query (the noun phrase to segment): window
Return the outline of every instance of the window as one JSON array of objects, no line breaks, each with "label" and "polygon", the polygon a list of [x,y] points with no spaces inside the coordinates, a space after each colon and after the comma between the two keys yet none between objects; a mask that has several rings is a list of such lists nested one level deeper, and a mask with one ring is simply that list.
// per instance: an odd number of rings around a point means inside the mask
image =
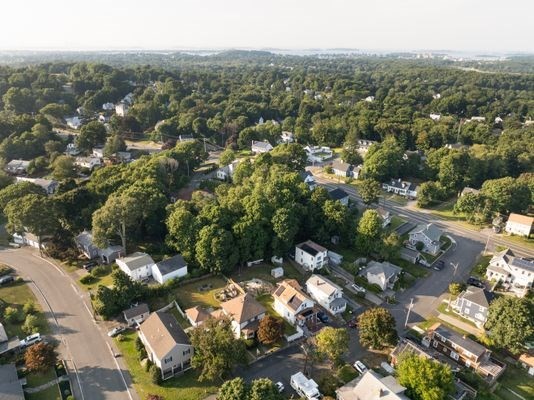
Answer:
[{"label": "window", "polygon": [[466,307],[470,307],[471,306],[471,302],[467,300],[466,301]]},{"label": "window", "polygon": [[191,350],[192,349],[186,349],[188,350],[184,350],[183,353],[184,356],[190,354]]},{"label": "window", "polygon": [[470,314],[470,308],[464,308],[464,313],[466,314]]},{"label": "window", "polygon": [[172,360],[172,355],[171,357],[165,358],[164,361],[165,364],[171,362]]}]

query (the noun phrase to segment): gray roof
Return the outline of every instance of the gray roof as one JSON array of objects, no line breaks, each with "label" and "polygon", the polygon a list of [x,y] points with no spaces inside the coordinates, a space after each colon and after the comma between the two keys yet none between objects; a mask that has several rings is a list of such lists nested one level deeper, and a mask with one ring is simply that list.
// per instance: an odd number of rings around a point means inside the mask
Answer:
[{"label": "gray roof", "polygon": [[0,400],[24,400],[24,393],[21,384],[18,379],[16,368],[14,364],[7,364],[5,365],[0,365]]},{"label": "gray roof", "polygon": [[345,198],[349,196],[349,194],[342,189],[341,188],[337,188],[335,189],[334,189],[329,192],[329,196],[334,200],[340,200]]},{"label": "gray roof", "polygon": [[446,327],[441,325],[435,329],[435,332],[449,341],[455,344],[461,348],[476,356],[477,358],[481,356],[486,353],[487,349],[480,344],[470,339],[466,338]]},{"label": "gray roof", "polygon": [[130,255],[119,259],[132,271],[139,268],[149,265],[154,264],[153,260],[148,254],[140,252],[135,252]]},{"label": "gray roof", "polygon": [[333,308],[338,307],[342,307],[346,305],[347,303],[345,299],[341,298],[337,297],[339,298],[335,298],[330,304],[331,307]]},{"label": "gray roof", "polygon": [[157,267],[162,275],[165,275],[188,266],[183,257],[179,254],[169,258],[168,258],[157,263]]},{"label": "gray roof", "polygon": [[401,256],[403,255],[410,258],[415,258],[421,254],[416,250],[414,250],[404,247],[402,247],[400,251]]},{"label": "gray roof", "polygon": [[267,151],[271,150],[273,148],[271,144],[269,142],[263,141],[252,141],[252,146],[255,147],[263,149]]},{"label": "gray roof", "polygon": [[347,172],[351,170],[352,168],[353,167],[349,164],[340,160],[334,160],[332,164],[332,168],[336,170],[341,170],[339,171]]},{"label": "gray roof", "polygon": [[488,308],[490,303],[494,299],[494,295],[484,289],[472,286],[468,286],[467,289],[460,294],[459,297],[471,302],[471,303]]},{"label": "gray roof", "polygon": [[143,314],[148,313],[149,313],[149,309],[147,304],[145,303],[140,303],[139,305],[135,306],[123,311],[123,314],[126,320],[131,319]]},{"label": "gray roof", "polygon": [[123,252],[123,250],[122,246],[118,245],[112,245],[114,246],[109,246],[101,251],[102,256],[108,257],[113,254]]},{"label": "gray roof", "polygon": [[516,257],[510,249],[506,249],[502,251],[494,254],[494,255],[490,261],[490,267],[497,267],[491,264],[494,260],[500,258],[509,265],[529,272],[534,272],[534,262],[523,258]]},{"label": "gray roof", "polygon": [[89,231],[83,231],[83,232],[76,236],[76,241],[81,245],[86,247],[93,246],[92,235],[93,234]]},{"label": "gray roof", "polygon": [[384,262],[380,263],[375,261],[371,261],[365,269],[365,273],[369,273],[375,275],[384,274],[388,278],[395,275],[400,273],[402,270],[401,268],[388,262]]},{"label": "gray roof", "polygon": [[413,183],[407,181],[403,181],[399,178],[400,179],[393,179],[388,183],[386,183],[387,185],[401,189],[412,190],[412,191],[416,189],[416,185]]},{"label": "gray roof", "polygon": [[410,234],[415,233],[421,233],[426,236],[432,241],[435,242],[439,242],[441,236],[442,236],[443,232],[435,225],[431,223],[427,224],[422,224],[417,226]]}]

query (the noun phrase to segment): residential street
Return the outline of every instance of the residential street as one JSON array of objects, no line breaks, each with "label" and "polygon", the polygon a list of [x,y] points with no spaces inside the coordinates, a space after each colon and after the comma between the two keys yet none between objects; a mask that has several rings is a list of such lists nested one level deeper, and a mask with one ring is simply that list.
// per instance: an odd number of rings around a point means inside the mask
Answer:
[{"label": "residential street", "polygon": [[17,250],[7,249],[0,250],[0,262],[11,266],[27,281],[33,281],[30,286],[43,308],[49,321],[53,338],[61,342],[58,350],[62,358],[66,359],[72,378],[72,386],[76,399],[87,400],[137,400],[138,396],[133,389],[128,371],[122,364],[122,360],[114,358],[109,347],[113,343],[106,335],[105,329],[93,320],[87,300],[87,295],[80,290],[66,273],[47,261],[40,258],[36,250],[27,248]]}]

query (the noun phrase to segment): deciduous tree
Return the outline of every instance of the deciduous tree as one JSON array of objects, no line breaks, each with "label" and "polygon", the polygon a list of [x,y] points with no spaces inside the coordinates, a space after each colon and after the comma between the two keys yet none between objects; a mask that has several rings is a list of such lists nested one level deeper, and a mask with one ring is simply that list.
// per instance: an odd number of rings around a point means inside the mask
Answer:
[{"label": "deciduous tree", "polygon": [[363,179],[358,187],[358,192],[364,204],[368,205],[379,202],[380,190],[380,183],[373,179]]},{"label": "deciduous tree", "polygon": [[25,351],[24,358],[25,363],[26,367],[29,371],[36,372],[45,372],[49,369],[52,368],[56,361],[56,354],[52,345],[48,344],[44,342],[40,342],[31,346]]},{"label": "deciduous tree", "polygon": [[450,367],[446,364],[439,361],[415,355],[408,355],[400,359],[396,369],[399,383],[407,388],[407,391],[410,398],[416,400],[446,400],[450,394],[454,392],[454,384],[453,375]]},{"label": "deciduous tree", "polygon": [[388,346],[394,346],[397,342],[398,337],[396,329],[396,323],[394,318],[390,312],[387,309],[379,307],[368,309],[358,317],[358,325],[360,342],[363,346],[375,349],[381,349]]},{"label": "deciduous tree", "polygon": [[260,342],[266,344],[271,344],[275,343],[282,337],[283,331],[283,323],[280,319],[267,315],[260,321],[257,335]]},{"label": "deciduous tree", "polygon": [[340,363],[342,355],[348,351],[349,341],[349,334],[345,328],[324,327],[316,336],[316,345],[319,352],[327,357],[336,365]]}]

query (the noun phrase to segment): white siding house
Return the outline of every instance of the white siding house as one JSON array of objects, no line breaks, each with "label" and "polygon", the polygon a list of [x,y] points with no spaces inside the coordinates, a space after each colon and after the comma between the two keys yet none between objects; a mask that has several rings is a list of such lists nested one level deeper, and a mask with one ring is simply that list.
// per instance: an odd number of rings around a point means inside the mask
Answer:
[{"label": "white siding house", "polygon": [[342,288],[332,282],[323,276],[313,274],[306,282],[306,289],[311,298],[314,300],[329,312],[334,315],[342,313],[346,310],[347,302],[343,298],[343,293]]},{"label": "white siding house", "polygon": [[328,264],[327,249],[310,240],[296,245],[295,252],[295,261],[305,269],[308,270],[313,271],[316,269],[320,269],[324,266]]},{"label": "white siding house", "polygon": [[159,283],[162,284],[172,279],[178,278],[187,275],[188,271],[187,263],[185,261],[182,256],[178,254],[170,258],[161,261],[157,263],[152,265],[152,275],[154,280]]},{"label": "white siding house", "polygon": [[287,321],[292,324],[304,325],[307,320],[315,320],[316,314],[313,310],[315,304],[313,300],[306,296],[298,282],[295,280],[285,280],[277,284],[279,285],[273,294],[274,301],[273,306],[274,310]]},{"label": "white siding house", "polygon": [[141,280],[152,277],[152,269],[155,264],[153,260],[148,254],[140,252],[135,252],[126,257],[116,259],[116,262],[119,268],[124,272],[133,280]]},{"label": "white siding house", "polygon": [[510,213],[509,217],[505,227],[505,231],[511,234],[522,236],[529,237],[533,229],[534,217],[527,216],[513,213]]}]

